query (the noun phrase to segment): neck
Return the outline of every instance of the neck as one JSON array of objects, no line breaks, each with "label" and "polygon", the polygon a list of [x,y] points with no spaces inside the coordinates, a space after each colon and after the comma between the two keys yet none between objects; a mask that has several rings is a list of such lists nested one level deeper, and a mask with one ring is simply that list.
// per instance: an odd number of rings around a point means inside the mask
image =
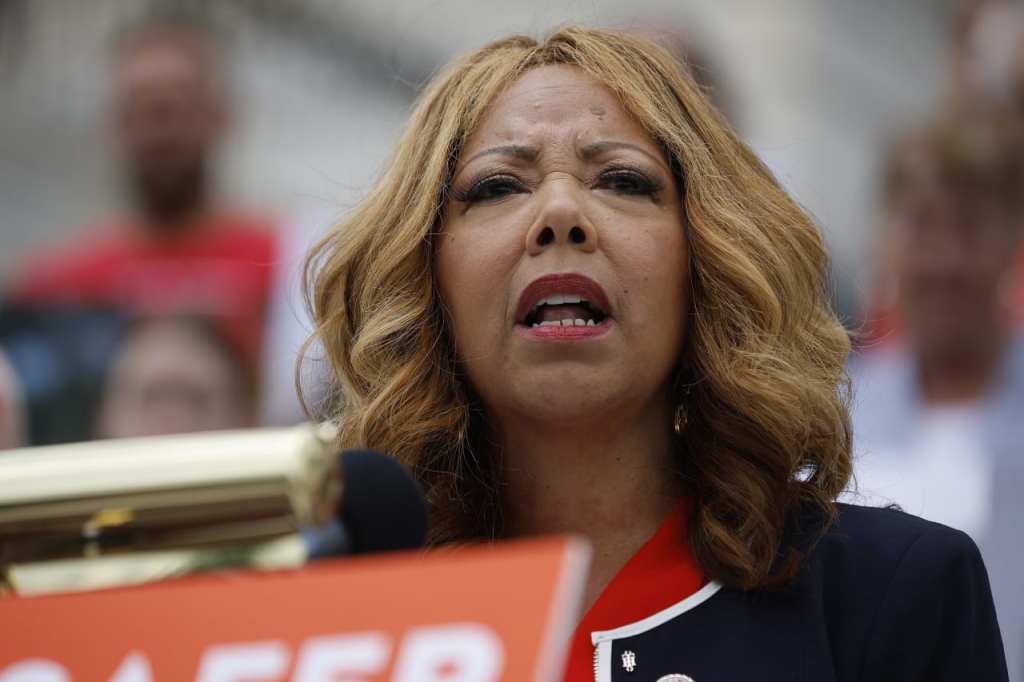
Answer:
[{"label": "neck", "polygon": [[191,177],[165,186],[153,181],[148,183],[140,177],[135,180],[135,199],[147,232],[157,238],[173,238],[191,232],[210,210],[210,205],[205,173],[200,170]]},{"label": "neck", "polygon": [[989,390],[996,377],[999,363],[1006,340],[1006,335],[1001,333],[989,336],[984,347],[939,355],[933,357],[921,356],[918,363],[918,374],[921,392],[925,402],[934,404],[964,402],[970,402],[982,398]]},{"label": "neck", "polygon": [[150,232],[158,235],[171,236],[187,233],[197,224],[206,213],[206,203],[196,198],[195,201],[171,207],[148,207],[143,215]]},{"label": "neck", "polygon": [[673,408],[667,399],[656,405],[613,420],[602,420],[600,428],[594,424],[574,429],[548,423],[523,423],[504,430],[505,533],[511,536],[563,533],[584,535],[593,547],[593,561],[585,595],[585,607],[589,607],[619,569],[648,540],[679,501],[680,494],[674,466],[675,446],[671,423]]}]

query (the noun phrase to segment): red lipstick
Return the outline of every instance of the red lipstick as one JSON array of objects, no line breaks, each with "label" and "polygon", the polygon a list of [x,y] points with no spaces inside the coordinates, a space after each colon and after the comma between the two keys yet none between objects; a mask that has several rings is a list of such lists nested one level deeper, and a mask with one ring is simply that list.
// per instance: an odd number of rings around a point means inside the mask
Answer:
[{"label": "red lipstick", "polygon": [[543,276],[530,283],[521,294],[516,310],[516,331],[534,340],[553,340],[568,341],[589,339],[605,334],[611,326],[612,312],[608,298],[602,287],[593,279],[577,273],[562,273]]}]

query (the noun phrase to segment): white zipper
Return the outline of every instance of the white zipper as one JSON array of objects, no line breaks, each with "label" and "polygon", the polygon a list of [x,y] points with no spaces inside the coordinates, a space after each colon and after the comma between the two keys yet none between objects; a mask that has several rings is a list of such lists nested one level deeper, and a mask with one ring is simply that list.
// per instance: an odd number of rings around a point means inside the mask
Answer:
[{"label": "white zipper", "polygon": [[594,644],[594,657],[593,661],[594,667],[594,678],[595,682],[611,682],[611,652],[612,640],[604,640]]}]

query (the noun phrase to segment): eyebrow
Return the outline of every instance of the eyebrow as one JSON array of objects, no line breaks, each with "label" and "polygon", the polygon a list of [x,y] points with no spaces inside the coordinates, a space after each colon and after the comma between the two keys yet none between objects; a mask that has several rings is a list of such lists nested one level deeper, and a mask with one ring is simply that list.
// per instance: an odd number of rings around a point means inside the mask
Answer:
[{"label": "eyebrow", "polygon": [[580,150],[580,154],[583,160],[590,161],[594,158],[608,152],[623,149],[628,149],[636,151],[657,161],[660,159],[638,145],[624,142],[612,141],[600,141],[583,146]]},{"label": "eyebrow", "polygon": [[540,152],[535,148],[521,145],[503,145],[489,148],[481,151],[471,157],[467,163],[485,155],[500,155],[511,156],[526,161],[535,161]]},{"label": "eyebrow", "polygon": [[[624,142],[612,141],[600,141],[586,145],[579,150],[579,154],[584,161],[591,161],[596,157],[609,152],[621,149],[629,149],[641,153],[655,161],[660,159],[638,145]],[[513,144],[491,147],[478,152],[468,159],[467,163],[484,156],[491,155],[498,155],[511,156],[524,161],[531,162],[536,160],[539,155],[539,150],[534,147]]]}]

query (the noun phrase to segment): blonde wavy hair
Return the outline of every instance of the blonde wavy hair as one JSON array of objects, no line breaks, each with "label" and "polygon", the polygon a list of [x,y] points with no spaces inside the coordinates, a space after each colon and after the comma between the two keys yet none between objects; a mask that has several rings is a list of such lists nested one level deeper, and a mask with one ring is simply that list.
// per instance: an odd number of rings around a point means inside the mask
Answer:
[{"label": "blonde wavy hair", "polygon": [[519,36],[500,40],[458,59],[437,76],[422,95],[391,160],[365,199],[316,246],[307,264],[307,293],[316,324],[314,338],[322,343],[333,372],[340,447],[372,447],[392,454],[412,470],[424,486],[431,510],[431,545],[500,535],[501,504],[497,471],[482,441],[481,405],[460,368],[443,308],[434,267],[435,239],[451,176],[462,147],[495,97],[526,70],[550,64],[574,65],[604,83],[665,150],[680,178],[692,276],[686,348],[681,350],[690,420],[679,447],[679,464],[692,511],[689,541],[707,577],[746,589],[788,582],[799,566],[800,552],[783,541],[790,523],[810,506],[827,525],[835,516],[835,499],[850,478],[850,432],[845,366],[850,339],[830,308],[827,286],[828,259],[819,230],[708,101],[684,66],[651,41],[622,33],[573,27],[559,30],[542,42]]}]

